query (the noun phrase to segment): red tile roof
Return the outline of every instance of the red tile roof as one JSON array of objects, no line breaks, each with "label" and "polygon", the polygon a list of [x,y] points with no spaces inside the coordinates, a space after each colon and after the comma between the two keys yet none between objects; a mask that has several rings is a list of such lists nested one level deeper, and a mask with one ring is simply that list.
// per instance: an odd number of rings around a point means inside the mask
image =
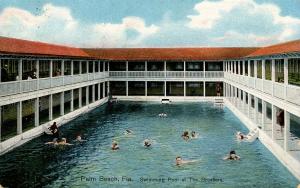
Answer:
[{"label": "red tile roof", "polygon": [[78,48],[69,47],[65,46],[49,44],[45,43],[32,41],[17,39],[4,37],[0,37],[0,53],[18,54],[35,55],[59,56],[76,57],[90,57],[89,55],[82,50]]},{"label": "red tile roof", "polygon": [[300,40],[294,40],[296,41],[292,41],[283,43],[270,46],[261,48],[254,52],[247,56],[249,57],[262,56],[271,55],[275,55],[287,53],[300,52]]},{"label": "red tile roof", "polygon": [[252,53],[259,48],[109,48],[107,49],[82,49],[87,53],[94,57],[102,59],[117,60],[132,60],[130,61],[139,60],[151,60],[155,61],[160,60],[219,60],[239,58],[246,56]]}]

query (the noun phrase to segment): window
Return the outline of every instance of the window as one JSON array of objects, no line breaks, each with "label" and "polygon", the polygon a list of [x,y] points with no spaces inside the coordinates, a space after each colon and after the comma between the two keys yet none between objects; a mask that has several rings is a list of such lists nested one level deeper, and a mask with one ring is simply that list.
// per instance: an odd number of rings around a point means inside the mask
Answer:
[{"label": "window", "polygon": [[257,62],[257,78],[260,78],[261,80],[262,76],[262,61],[260,60],[258,61]]},{"label": "window", "polygon": [[300,86],[300,58],[296,58],[298,59],[289,59],[288,62],[288,80],[289,84],[294,85]]},{"label": "window", "polygon": [[268,80],[272,80],[272,61],[270,60],[265,60],[265,79]]},{"label": "window", "polygon": [[284,60],[282,59],[276,59],[275,62],[275,81],[280,83],[284,83]]}]

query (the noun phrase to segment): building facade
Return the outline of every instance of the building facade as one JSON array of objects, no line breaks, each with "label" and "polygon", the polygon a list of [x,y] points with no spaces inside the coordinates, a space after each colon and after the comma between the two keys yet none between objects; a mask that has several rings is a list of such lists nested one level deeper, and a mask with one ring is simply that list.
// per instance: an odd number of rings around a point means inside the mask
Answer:
[{"label": "building facade", "polygon": [[62,124],[83,113],[106,102],[109,94],[122,100],[158,100],[167,98],[173,101],[213,101],[217,99],[222,99],[227,107],[241,119],[249,129],[260,128],[260,141],[299,179],[300,177],[300,40],[261,48],[164,48],[121,49],[80,49],[6,38],[1,38],[0,43],[0,66],[1,70],[0,91],[0,152],[4,153],[13,147],[21,144],[42,133],[45,126],[49,126],[54,121]]}]

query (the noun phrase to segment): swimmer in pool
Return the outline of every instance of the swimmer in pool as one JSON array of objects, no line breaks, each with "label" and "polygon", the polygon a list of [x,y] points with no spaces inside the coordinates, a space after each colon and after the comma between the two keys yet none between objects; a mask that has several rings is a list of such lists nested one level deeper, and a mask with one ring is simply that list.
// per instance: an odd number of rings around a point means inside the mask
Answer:
[{"label": "swimmer in pool", "polygon": [[77,135],[75,141],[79,142],[83,142],[87,140],[85,140],[84,141],[80,135]]},{"label": "swimmer in pool", "polygon": [[113,150],[118,150],[119,148],[118,143],[115,141],[113,141],[111,148]]},{"label": "swimmer in pool", "polygon": [[224,160],[239,160],[240,158],[237,154],[236,156],[236,152],[233,150],[231,151],[230,151],[229,155],[224,158]]},{"label": "swimmer in pool", "polygon": [[182,134],[182,138],[185,140],[188,140],[190,138],[189,135],[188,131],[186,131]]},{"label": "swimmer in pool", "polygon": [[150,140],[146,139],[145,141],[144,139],[144,146],[147,148],[151,146],[151,144]]},{"label": "swimmer in pool", "polygon": [[67,139],[66,138],[62,138],[61,141],[60,141],[56,144],[61,145],[72,145],[74,144],[67,143]]},{"label": "swimmer in pool", "polygon": [[176,164],[177,166],[185,164],[193,163],[199,161],[197,160],[183,160],[182,157],[178,156],[176,158]]},{"label": "swimmer in pool", "polygon": [[238,138],[236,139],[243,140],[247,138],[246,135],[245,135],[242,133],[241,132],[237,132],[236,137]]},{"label": "swimmer in pool", "polygon": [[167,114],[165,113],[161,113],[157,116],[162,117],[167,117]]},{"label": "swimmer in pool", "polygon": [[124,133],[125,135],[129,135],[134,133],[130,130],[128,129],[126,129]]},{"label": "swimmer in pool", "polygon": [[58,144],[57,140],[59,139],[55,138],[54,138],[52,142],[48,142],[44,144],[49,145],[57,145]]}]

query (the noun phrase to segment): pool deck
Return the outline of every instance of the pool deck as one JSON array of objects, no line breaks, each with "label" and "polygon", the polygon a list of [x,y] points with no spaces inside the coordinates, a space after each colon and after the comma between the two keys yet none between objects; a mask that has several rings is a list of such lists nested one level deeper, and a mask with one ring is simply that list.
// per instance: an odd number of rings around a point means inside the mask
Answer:
[{"label": "pool deck", "polygon": [[[287,152],[283,150],[283,138],[282,134],[280,130],[280,126],[278,125],[275,126],[276,131],[275,132],[275,140],[272,139],[272,132],[270,129],[270,119],[268,119],[265,124],[266,132],[260,129],[259,134],[259,139],[273,154],[299,181],[300,179],[300,152],[298,144],[298,140],[293,140],[291,145],[295,147]],[[236,100],[224,99],[225,104],[246,126],[250,131],[258,126],[254,122],[254,111],[251,107],[250,114],[250,118],[246,115],[248,109],[245,108],[241,102]],[[261,122],[261,118],[257,118],[257,122]]]}]

